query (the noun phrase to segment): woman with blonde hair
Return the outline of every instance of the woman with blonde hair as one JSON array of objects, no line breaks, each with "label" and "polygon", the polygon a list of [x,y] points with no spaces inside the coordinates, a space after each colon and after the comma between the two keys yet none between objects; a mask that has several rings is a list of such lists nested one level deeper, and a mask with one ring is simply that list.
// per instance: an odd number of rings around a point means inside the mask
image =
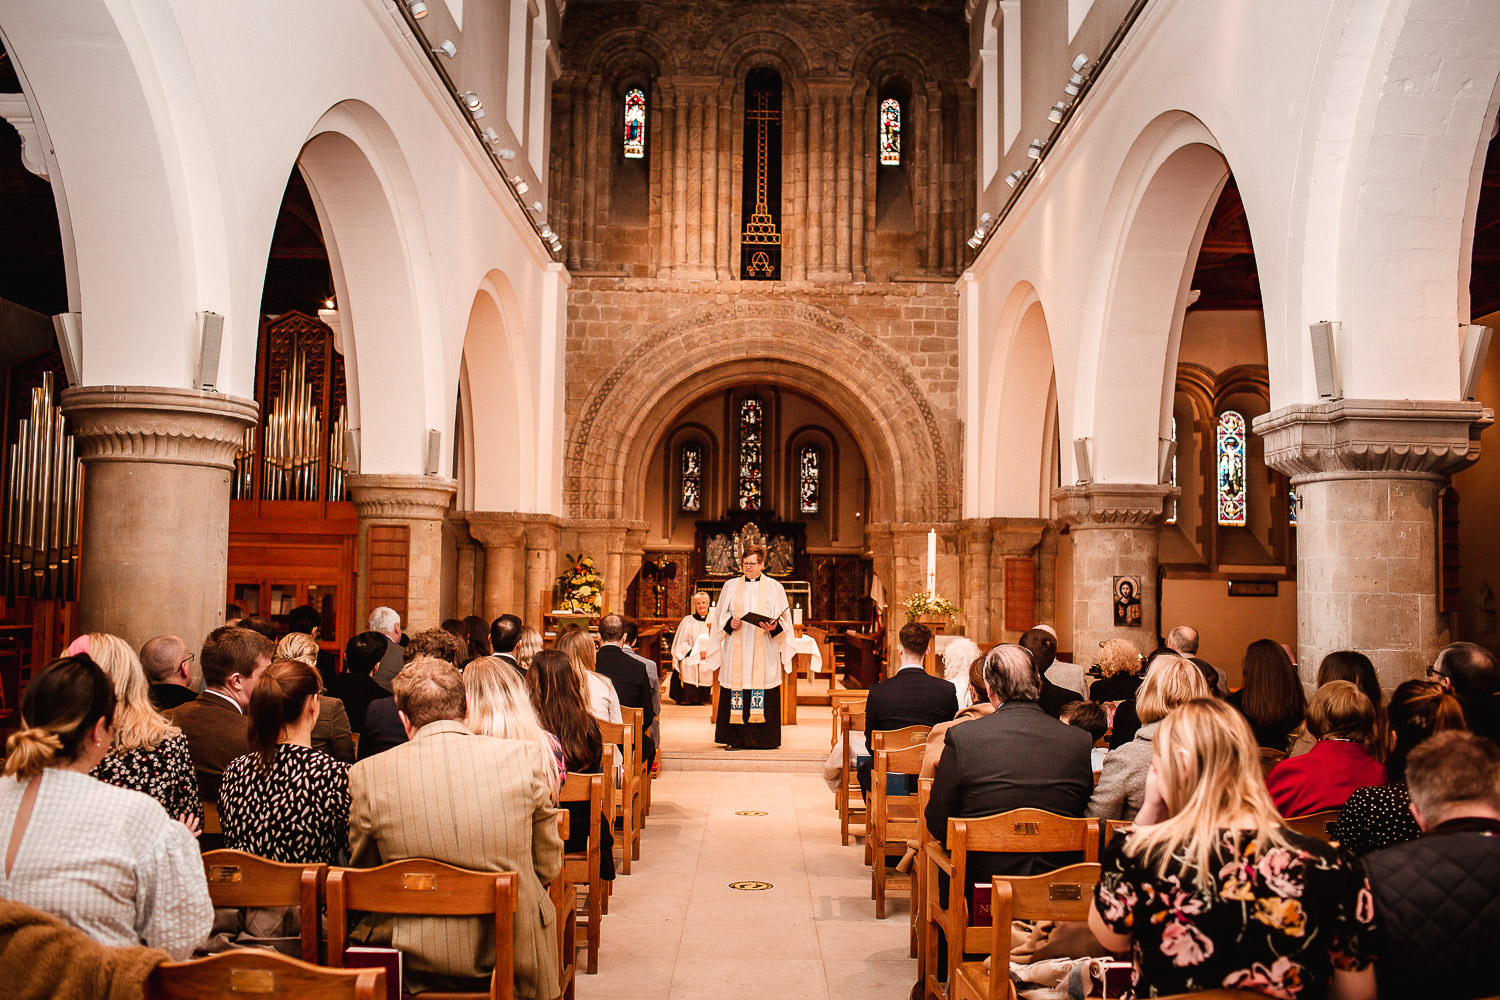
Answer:
[{"label": "woman with blonde hair", "polygon": [[535,655],[543,649],[543,637],[537,629],[528,626],[523,629],[512,652],[516,660],[516,665],[523,676],[529,669]]},{"label": "woman with blonde hair", "polygon": [[1132,832],[1119,835],[1105,851],[1088,923],[1101,943],[1113,953],[1134,950],[1136,995],[1151,996],[1225,987],[1246,989],[1277,997],[1307,996],[1354,1000],[1375,998],[1373,901],[1367,882],[1337,848],[1286,829],[1264,786],[1256,741],[1243,715],[1217,699],[1194,699],[1168,713],[1157,731],[1145,799]]},{"label": "woman with blonde hair", "polygon": [[83,649],[108,677],[114,689],[116,701],[113,736],[109,754],[91,771],[93,777],[110,784],[142,792],[159,801],[168,815],[183,822],[196,835],[202,830],[203,810],[187,738],[150,703],[148,678],[134,650],[120,637],[106,633],[90,633],[82,637]]},{"label": "woman with blonde hair", "polygon": [[547,751],[548,756],[556,765],[547,775],[555,799],[566,776],[566,767],[561,744],[557,738],[542,727],[521,674],[504,661],[491,655],[471,660],[463,673],[467,707],[465,722],[470,731],[480,735],[535,743]]},{"label": "woman with blonde hair", "polygon": [[596,647],[592,635],[583,629],[573,629],[563,634],[558,643],[558,649],[567,656],[576,674],[590,711],[595,717],[618,724],[623,721],[619,699],[611,680],[595,671]]},{"label": "woman with blonde hair", "polygon": [[1211,692],[1200,670],[1190,661],[1176,655],[1164,655],[1156,658],[1135,700],[1135,708],[1141,724],[1130,741],[1108,753],[1085,815],[1107,819],[1134,819],[1144,801],[1147,778],[1154,746],[1153,741],[1161,722],[1171,710],[1191,700],[1210,698]]},{"label": "woman with blonde hair", "polygon": [[214,917],[197,845],[191,833],[148,795],[95,780],[89,773],[110,754],[118,711],[113,682],[86,653],[53,660],[29,681],[20,702],[21,729],[8,738],[0,791],[0,835],[9,846],[0,875],[0,898],[48,912],[107,946],[157,946],[177,960],[187,959],[209,930]]},{"label": "woman with blonde hair", "polygon": [[314,669],[319,685],[318,702],[319,712],[311,737],[312,748],[345,763],[352,764],[355,760],[355,747],[350,720],[342,700],[326,694],[325,682],[318,668],[320,648],[315,638],[310,634],[293,632],[286,635],[276,645],[274,660],[290,660],[300,662]]}]

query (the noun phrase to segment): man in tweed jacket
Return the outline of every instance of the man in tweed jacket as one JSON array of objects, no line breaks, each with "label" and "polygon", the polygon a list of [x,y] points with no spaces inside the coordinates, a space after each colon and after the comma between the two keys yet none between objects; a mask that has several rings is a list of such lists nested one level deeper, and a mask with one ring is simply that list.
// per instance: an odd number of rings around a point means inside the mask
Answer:
[{"label": "man in tweed jacket", "polygon": [[[462,677],[452,664],[421,656],[407,665],[393,682],[396,703],[411,742],[357,763],[351,771],[350,847],[354,866],[369,867],[406,858],[428,858],[468,869],[517,872],[519,901],[514,927],[515,994],[519,1000],[550,1000],[559,992],[555,912],[544,886],[561,871],[563,848],[542,750],[531,743],[473,735],[463,724],[466,706]],[[388,943],[404,952],[409,981],[435,977],[486,978],[494,967],[493,920],[462,917],[386,917],[373,928],[370,943]]]}]

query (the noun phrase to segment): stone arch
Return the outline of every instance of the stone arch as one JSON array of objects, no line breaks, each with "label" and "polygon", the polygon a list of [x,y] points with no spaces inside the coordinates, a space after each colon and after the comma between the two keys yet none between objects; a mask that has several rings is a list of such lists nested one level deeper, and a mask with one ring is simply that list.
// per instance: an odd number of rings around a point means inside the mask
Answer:
[{"label": "stone arch", "polygon": [[[1215,138],[1199,120],[1181,111],[1160,115],[1142,131],[1121,165],[1102,224],[1095,298],[1087,305],[1096,322],[1085,322],[1073,409],[1073,436],[1091,438],[1090,458],[1093,481],[1109,483],[1154,483],[1157,477],[1158,437],[1167,435],[1181,327],[1197,254],[1216,201],[1231,172]],[[1074,472],[1071,449],[1063,448],[1065,468]]]},{"label": "stone arch", "polygon": [[580,66],[584,74],[597,77],[609,84],[632,72],[644,72],[653,80],[661,76],[675,74],[677,69],[672,47],[654,32],[636,27],[621,26],[605,31],[589,41],[587,53]]},{"label": "stone arch", "polygon": [[485,276],[475,294],[468,318],[459,371],[459,383],[463,404],[458,423],[462,429],[460,507],[466,510],[516,511],[538,509],[537,473],[540,467],[538,449],[551,444],[539,439],[531,371],[521,314],[512,285],[504,273],[494,269]]},{"label": "stone arch", "polygon": [[[735,303],[712,305],[674,318],[645,331],[589,396],[570,434],[565,462],[564,499],[574,517],[619,517],[641,505],[640,483],[650,449],[669,415],[686,396],[697,397],[750,377],[812,392],[844,420],[865,453],[872,483],[872,520],[946,520],[956,515],[955,476],[942,428],[904,359],[872,336],[819,308],[781,301],[773,304]],[[672,358],[678,376],[673,385],[636,376],[663,356]],[[788,342],[799,345],[799,360],[785,360]]]},{"label": "stone arch", "polygon": [[790,36],[779,31],[763,29],[740,34],[724,48],[717,59],[716,74],[722,78],[740,81],[753,69],[761,65],[774,69],[781,75],[785,87],[799,85],[811,75],[811,61],[802,46]]},{"label": "stone arch", "polygon": [[1050,333],[1045,308],[1035,286],[1021,281],[1011,290],[1000,313],[998,345],[985,370],[986,398],[981,426],[975,429],[981,471],[977,505],[983,516],[1048,517],[1050,502],[1051,443],[1056,413],[1056,382]]},{"label": "stone arch", "polygon": [[452,427],[451,401],[447,397],[432,274],[414,263],[429,259],[428,243],[414,181],[393,131],[372,107],[352,99],[332,107],[315,125],[297,160],[319,215],[341,314],[352,426],[361,430],[361,473],[411,473],[424,468],[427,428]]},{"label": "stone arch", "polygon": [[908,74],[914,87],[919,80],[963,78],[968,74],[966,69],[951,64],[945,53],[936,49],[928,40],[909,32],[899,31],[888,31],[867,40],[848,62],[846,71],[860,79],[871,79],[887,65],[906,67],[902,71]]}]

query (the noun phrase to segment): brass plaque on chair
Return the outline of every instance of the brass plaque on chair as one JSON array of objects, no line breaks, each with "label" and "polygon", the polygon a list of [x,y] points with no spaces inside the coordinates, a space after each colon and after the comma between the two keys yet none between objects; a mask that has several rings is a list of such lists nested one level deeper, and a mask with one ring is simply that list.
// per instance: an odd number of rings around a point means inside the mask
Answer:
[{"label": "brass plaque on chair", "polygon": [[242,872],[239,866],[233,865],[211,865],[208,870],[207,880],[211,883],[237,883],[242,881]]},{"label": "brass plaque on chair", "polygon": [[269,970],[235,969],[230,971],[228,990],[233,993],[272,994],[276,989],[275,974]]},{"label": "brass plaque on chair", "polygon": [[404,873],[402,881],[402,890],[407,891],[435,891],[436,885],[435,875],[428,873]]},{"label": "brass plaque on chair", "polygon": [[1053,884],[1048,886],[1048,895],[1049,901],[1080,901],[1082,897],[1082,884]]},{"label": "brass plaque on chair", "polygon": [[1016,835],[1027,836],[1034,836],[1039,835],[1040,831],[1039,824],[1034,822],[1016,822],[1013,831]]}]

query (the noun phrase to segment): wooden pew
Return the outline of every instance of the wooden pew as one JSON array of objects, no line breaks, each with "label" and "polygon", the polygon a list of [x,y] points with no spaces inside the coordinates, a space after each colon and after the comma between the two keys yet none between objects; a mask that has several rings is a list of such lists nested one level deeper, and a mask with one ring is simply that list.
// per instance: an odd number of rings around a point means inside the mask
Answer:
[{"label": "wooden pew", "polygon": [[564,858],[564,872],[570,882],[585,894],[584,911],[578,914],[577,922],[584,935],[586,946],[586,973],[596,975],[605,892],[600,872],[601,853],[600,830],[605,800],[604,787],[607,779],[612,786],[614,777],[601,774],[571,774],[562,788],[561,802],[589,802],[588,838],[583,851],[565,853]]},{"label": "wooden pew", "polygon": [[[872,861],[872,893],[875,899],[877,919],[885,919],[886,888],[889,882],[910,889],[911,876],[887,872],[887,862],[890,856],[904,857],[908,841],[917,839],[921,816],[918,810],[918,795],[915,789],[908,795],[891,795],[887,786],[892,774],[910,775],[914,784],[921,767],[928,727],[915,726],[895,731],[880,731],[872,734],[875,744],[869,807],[869,833],[867,837]],[[898,744],[896,749],[887,748],[888,743]]]},{"label": "wooden pew", "polygon": [[237,909],[251,907],[294,907],[299,910],[301,959],[314,965],[319,962],[320,897],[328,866],[323,864],[284,864],[244,852],[220,849],[203,853],[202,858],[210,899],[215,907]]},{"label": "wooden pew", "polygon": [[857,708],[848,704],[839,708],[839,730],[843,743],[840,783],[836,791],[836,807],[840,815],[841,845],[848,846],[851,822],[858,822],[867,827],[868,814],[862,791],[859,786],[849,739],[852,732],[863,732],[865,723],[864,705],[860,704]]},{"label": "wooden pew", "polygon": [[951,1000],[1002,1000],[1014,994],[1010,976],[1011,920],[1083,921],[1087,919],[1094,888],[1100,877],[1100,865],[1094,862],[1068,866],[1045,874],[1028,877],[994,877],[992,881],[990,942],[984,952],[990,955],[990,968],[986,971],[983,961],[960,962],[950,992]]},{"label": "wooden pew", "polygon": [[231,950],[196,960],[163,963],[155,968],[144,983],[143,1000],[195,1000],[251,994],[271,1000],[386,1000],[386,970],[366,968],[358,969],[324,968],[268,950],[247,948]]},{"label": "wooden pew", "polygon": [[606,720],[598,720],[604,742],[620,748],[623,764],[620,782],[616,816],[620,821],[621,871],[627,875],[632,872],[632,860],[640,857],[640,839],[639,820],[641,807],[640,774],[642,767],[641,747],[639,741],[639,727],[630,723],[611,723]]}]

